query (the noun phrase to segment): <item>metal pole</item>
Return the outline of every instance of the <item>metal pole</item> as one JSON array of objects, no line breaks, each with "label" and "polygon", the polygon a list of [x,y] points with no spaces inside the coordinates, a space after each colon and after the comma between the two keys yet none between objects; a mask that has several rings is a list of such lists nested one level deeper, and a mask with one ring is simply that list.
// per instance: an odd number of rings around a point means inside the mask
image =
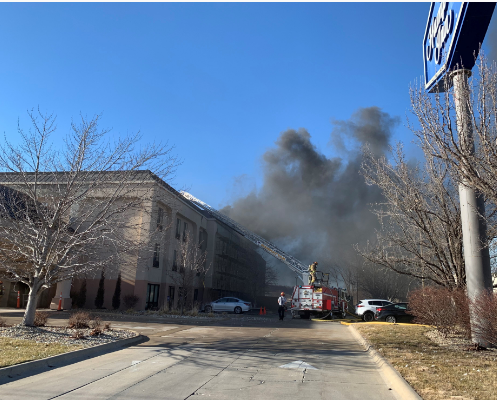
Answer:
[{"label": "metal pole", "polygon": [[[476,190],[468,186],[464,179],[459,185],[460,202],[465,266],[467,286],[467,293],[470,300],[474,300],[486,291],[492,291],[492,283],[489,250],[486,244],[487,237],[485,220],[481,216],[485,215],[484,196]],[[454,98],[456,110],[457,129],[461,148],[468,155],[474,154],[475,150],[469,103],[470,99],[469,92],[468,77],[472,75],[470,70],[461,69],[454,71],[451,75],[454,86]],[[473,314],[470,308],[470,317],[473,342],[488,347],[488,343],[482,339],[474,329],[475,323],[482,324],[478,320],[479,316]]]}]

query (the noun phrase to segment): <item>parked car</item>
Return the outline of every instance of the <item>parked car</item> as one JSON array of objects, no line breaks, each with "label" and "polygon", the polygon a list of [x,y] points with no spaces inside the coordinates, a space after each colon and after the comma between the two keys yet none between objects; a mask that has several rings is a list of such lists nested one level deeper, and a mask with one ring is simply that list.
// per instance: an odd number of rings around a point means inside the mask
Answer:
[{"label": "parked car", "polygon": [[364,321],[369,322],[374,321],[375,313],[377,307],[385,306],[393,303],[383,299],[364,299],[359,302],[356,306],[356,311],[355,309],[356,314],[364,320]]},{"label": "parked car", "polygon": [[407,313],[408,309],[408,303],[394,303],[389,305],[377,308],[375,315],[375,320],[380,321],[384,321],[392,323],[401,322],[411,322],[414,316]]},{"label": "parked car", "polygon": [[251,308],[251,303],[238,298],[230,297],[226,297],[216,300],[205,306],[204,310],[206,313],[213,312],[233,312],[236,314],[240,314],[249,311]]}]

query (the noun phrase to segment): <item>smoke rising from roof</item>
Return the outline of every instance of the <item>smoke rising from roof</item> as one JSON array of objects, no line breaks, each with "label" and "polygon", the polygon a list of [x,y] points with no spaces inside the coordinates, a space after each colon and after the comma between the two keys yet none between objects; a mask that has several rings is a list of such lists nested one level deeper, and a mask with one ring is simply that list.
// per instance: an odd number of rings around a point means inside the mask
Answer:
[{"label": "smoke rising from roof", "polygon": [[[378,224],[376,217],[370,212],[370,204],[382,201],[381,192],[375,187],[367,186],[359,172],[362,160],[360,147],[367,143],[378,156],[387,151],[393,128],[398,124],[399,120],[382,111],[377,107],[359,108],[348,121],[333,121],[334,126],[329,143],[339,151],[340,157],[328,158],[313,145],[310,134],[303,127],[297,130],[291,129],[281,133],[274,147],[263,155],[263,166],[264,182],[262,188],[236,200],[220,211],[278,246],[306,264],[318,261],[322,271],[331,263],[346,259],[358,260],[352,246],[356,243],[362,243],[371,238]],[[295,284],[294,274],[285,266],[277,266],[281,284]]]}]

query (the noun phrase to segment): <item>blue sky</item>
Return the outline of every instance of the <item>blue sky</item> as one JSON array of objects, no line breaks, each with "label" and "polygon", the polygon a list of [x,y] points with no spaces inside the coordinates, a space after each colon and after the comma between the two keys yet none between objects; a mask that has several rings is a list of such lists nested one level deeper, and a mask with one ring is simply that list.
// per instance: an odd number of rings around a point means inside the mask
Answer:
[{"label": "blue sky", "polygon": [[[102,127],[111,127],[114,134],[141,131],[145,141],[164,140],[176,146],[176,154],[184,160],[173,182],[177,188],[189,188],[192,194],[216,207],[227,205],[238,193],[235,183],[243,174],[250,187],[261,183],[261,155],[271,148],[281,132],[289,128],[306,128],[320,151],[329,156],[337,155],[329,143],[333,120],[347,120],[358,107],[377,106],[404,122],[409,106],[408,86],[423,74],[422,41],[430,3],[150,3],[146,4],[112,3],[1,3],[0,8],[0,131],[11,137],[16,134],[17,119],[27,128],[26,110],[35,107],[57,114],[60,135],[68,129],[71,117],[103,113]],[[394,139],[410,142],[412,137],[404,126],[399,126]]]}]

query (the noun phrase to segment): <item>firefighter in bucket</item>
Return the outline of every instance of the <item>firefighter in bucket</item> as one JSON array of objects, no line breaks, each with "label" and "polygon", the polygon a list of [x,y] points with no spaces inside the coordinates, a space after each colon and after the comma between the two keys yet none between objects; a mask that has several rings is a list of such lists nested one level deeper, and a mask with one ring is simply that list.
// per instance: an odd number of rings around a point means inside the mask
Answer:
[{"label": "firefighter in bucket", "polygon": [[309,285],[315,284],[314,283],[316,279],[316,274],[318,262],[315,262],[310,265],[309,266]]}]

